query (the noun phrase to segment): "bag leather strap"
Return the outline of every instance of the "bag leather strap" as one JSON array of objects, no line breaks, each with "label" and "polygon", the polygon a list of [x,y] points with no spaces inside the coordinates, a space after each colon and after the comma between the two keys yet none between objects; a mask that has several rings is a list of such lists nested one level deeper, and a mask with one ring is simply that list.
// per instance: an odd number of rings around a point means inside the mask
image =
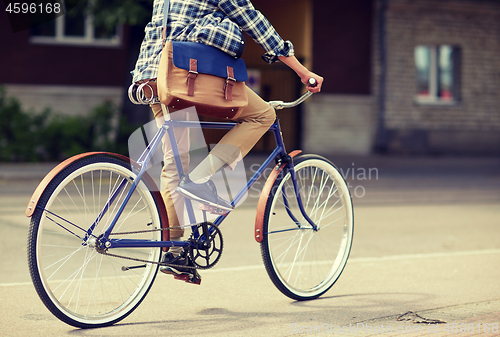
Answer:
[{"label": "bag leather strap", "polygon": [[225,95],[225,99],[229,101],[232,101],[233,99],[232,94],[232,90],[233,86],[236,81],[236,79],[234,77],[234,71],[232,67],[228,66],[227,67],[227,76],[225,85],[224,89]]},{"label": "bag leather strap", "polygon": [[166,36],[167,36],[166,32],[167,28],[168,15],[170,6],[170,0],[165,0],[164,2],[164,6],[163,11],[164,9],[163,27],[163,45],[165,45],[166,41]]},{"label": "bag leather strap", "polygon": [[197,66],[197,60],[191,58],[190,61],[190,69],[187,76],[187,82],[188,90],[187,92],[188,96],[194,96],[194,83],[198,75]]}]

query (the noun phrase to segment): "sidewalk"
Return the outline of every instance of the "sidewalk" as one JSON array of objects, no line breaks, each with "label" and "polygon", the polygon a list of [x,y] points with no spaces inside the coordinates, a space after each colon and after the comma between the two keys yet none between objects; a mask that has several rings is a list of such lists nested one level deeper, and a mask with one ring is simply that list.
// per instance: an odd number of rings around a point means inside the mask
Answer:
[{"label": "sidewalk", "polygon": [[0,165],[0,180],[11,180],[32,179],[36,179],[40,180],[55,167],[58,163],[6,163],[2,162]]},{"label": "sidewalk", "polygon": [[[363,170],[376,169],[384,174],[389,176],[426,175],[433,175],[437,176],[444,175],[481,175],[500,176],[500,158],[492,157],[430,157],[418,156],[414,157],[408,156],[381,156],[377,155],[365,156],[355,156],[340,155],[326,157],[335,164],[347,178],[353,174],[358,174]],[[19,179],[42,179],[52,169],[59,163],[0,163],[0,180]],[[244,161],[247,172],[251,172],[253,167],[254,168],[265,160],[266,156],[253,154],[247,156]]]},{"label": "sidewalk", "polygon": [[[500,204],[500,158],[486,157],[420,157],[376,156],[363,157],[349,156],[337,156],[329,158],[337,167],[346,180],[355,206],[395,205],[431,203],[450,204],[464,203],[469,204]],[[58,163],[0,163],[0,194],[6,196],[22,193],[31,194],[45,175],[55,167]],[[251,189],[243,205],[247,207],[255,207],[261,190],[274,165],[273,162]],[[244,160],[247,178],[250,178],[267,157],[260,155],[249,155]],[[159,172],[150,172],[158,185]],[[14,180],[18,184],[11,184]]]}]

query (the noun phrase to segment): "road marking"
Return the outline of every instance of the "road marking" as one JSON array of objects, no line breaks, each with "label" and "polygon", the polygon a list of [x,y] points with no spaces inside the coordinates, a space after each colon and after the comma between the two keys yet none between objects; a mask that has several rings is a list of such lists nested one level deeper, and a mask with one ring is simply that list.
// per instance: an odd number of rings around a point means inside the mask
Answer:
[{"label": "road marking", "polygon": [[[388,256],[376,257],[369,257],[349,258],[348,263],[382,262],[387,261],[409,260],[427,258],[453,257],[458,256],[483,255],[490,254],[500,254],[500,249],[489,249],[487,250],[461,251],[420,254],[392,255]],[[212,269],[207,270],[202,272],[204,273],[211,272],[215,273],[220,272],[229,272],[249,270],[263,269],[265,267],[262,265],[254,265],[252,266],[245,266],[224,268]],[[322,261],[316,263],[322,264],[329,263],[328,261]]]},{"label": "road marking", "polygon": [[[350,258],[347,263],[358,263],[375,262],[394,261],[429,258],[456,257],[457,256],[485,255],[490,254],[500,254],[500,249],[488,249],[486,250],[460,251],[450,252],[444,252],[420,254],[395,255],[376,257],[368,257]],[[220,268],[204,270],[201,270],[202,273],[215,273],[234,272],[252,270],[264,269],[263,263],[258,265],[254,265],[233,267]],[[0,283],[0,287],[11,287],[32,285],[32,282],[16,282],[12,283]]]},{"label": "road marking", "polygon": [[386,256],[378,257],[350,258],[347,263],[375,262],[378,262],[396,260],[409,260],[427,258],[453,257],[458,256],[482,255],[493,254],[500,254],[500,249],[488,249],[484,250],[463,251],[447,252],[441,252],[433,253],[417,254],[395,255]]}]

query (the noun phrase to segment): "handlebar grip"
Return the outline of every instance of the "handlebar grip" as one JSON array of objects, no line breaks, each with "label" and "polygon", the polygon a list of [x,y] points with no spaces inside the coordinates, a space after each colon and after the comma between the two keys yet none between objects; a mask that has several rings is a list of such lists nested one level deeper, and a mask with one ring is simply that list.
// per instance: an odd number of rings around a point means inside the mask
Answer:
[{"label": "handlebar grip", "polygon": [[312,87],[316,87],[318,83],[317,83],[316,79],[311,77],[308,81],[308,86]]}]

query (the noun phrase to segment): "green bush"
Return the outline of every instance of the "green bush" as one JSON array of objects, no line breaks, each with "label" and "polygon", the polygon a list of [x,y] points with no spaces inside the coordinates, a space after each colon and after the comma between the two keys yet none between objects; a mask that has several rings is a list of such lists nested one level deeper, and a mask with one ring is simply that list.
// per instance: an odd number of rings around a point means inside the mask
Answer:
[{"label": "green bush", "polygon": [[46,109],[40,113],[28,112],[23,111],[19,102],[16,98],[6,96],[5,89],[0,86],[0,161],[9,162],[59,161],[83,152],[96,151],[106,151],[119,153],[127,155],[128,151],[127,144],[128,137],[136,129],[122,118],[117,121],[113,116],[120,116],[118,109],[112,102],[105,102],[97,106],[85,116],[70,116],[53,113],[50,109]]}]

